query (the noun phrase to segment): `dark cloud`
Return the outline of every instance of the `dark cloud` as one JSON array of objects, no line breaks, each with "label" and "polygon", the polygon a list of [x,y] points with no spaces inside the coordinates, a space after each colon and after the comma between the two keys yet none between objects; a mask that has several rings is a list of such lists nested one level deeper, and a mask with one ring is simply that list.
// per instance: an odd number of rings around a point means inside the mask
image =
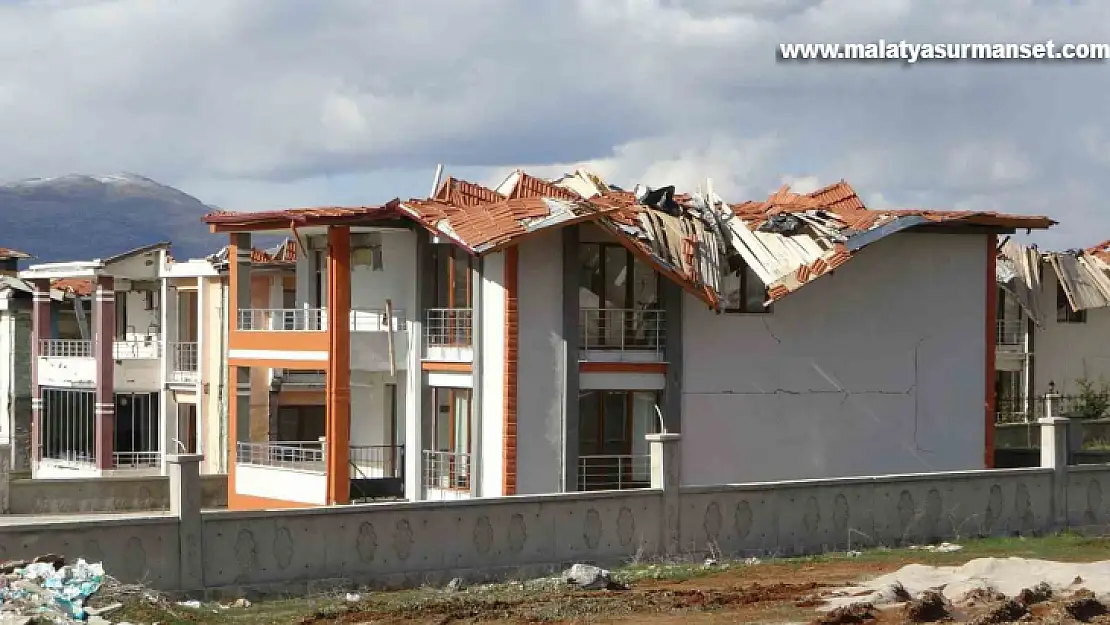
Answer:
[{"label": "dark cloud", "polygon": [[[954,62],[798,63],[775,60],[779,43],[899,41],[926,42],[1110,42],[1110,3],[1031,0],[556,0],[386,1],[213,0],[184,4],[170,0],[0,3],[0,137],[0,178],[130,170],[170,181],[190,181],[192,192],[230,188],[237,181],[261,197],[332,188],[312,181],[339,175],[351,186],[362,176],[381,185],[383,169],[430,170],[438,161],[496,176],[515,165],[545,166],[555,173],[582,163],[597,168],[623,185],[642,180],[693,186],[712,176],[717,187],[735,194],[764,194],[786,180],[809,185],[848,177],[869,199],[894,205],[978,207],[1051,214],[1067,222],[1051,240],[1080,245],[1110,237],[1110,215],[1097,204],[1109,191],[1110,125],[1103,121],[1110,65],[1103,63]],[[392,196],[387,188],[367,195]]]}]

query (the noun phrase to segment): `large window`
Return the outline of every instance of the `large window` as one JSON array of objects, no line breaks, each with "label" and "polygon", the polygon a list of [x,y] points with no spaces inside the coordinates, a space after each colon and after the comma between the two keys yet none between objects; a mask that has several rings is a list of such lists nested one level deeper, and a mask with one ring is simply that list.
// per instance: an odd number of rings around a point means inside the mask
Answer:
[{"label": "large window", "polygon": [[650,481],[650,464],[648,444],[645,437],[649,434],[658,431],[658,417],[656,407],[660,400],[659,393],[652,391],[590,390],[581,393],[579,401],[579,488],[583,490],[610,489],[643,486]]},{"label": "large window", "polygon": [[470,389],[437,387],[433,389],[435,410],[434,423],[434,447],[427,466],[431,485],[443,488],[464,490],[469,489],[471,440],[470,431]]},{"label": "large window", "polygon": [[1086,323],[1086,310],[1073,310],[1066,294],[1062,286],[1058,282],[1057,287],[1057,323]]},{"label": "large window", "polygon": [[662,316],[656,312],[660,310],[658,274],[621,245],[613,243],[584,243],[579,245],[580,287],[580,307],[582,314],[584,349],[598,348],[659,347],[662,329]]},{"label": "large window", "polygon": [[720,291],[722,298],[722,308],[725,313],[766,313],[771,311],[771,307],[766,305],[768,298],[767,288],[745,262],[737,271],[725,274],[722,278]]},{"label": "large window", "polygon": [[326,434],[326,411],[324,406],[320,405],[313,406],[285,406],[278,408],[277,421],[277,430],[275,440],[279,442],[312,442],[317,441]]},{"label": "large window", "polygon": [[470,308],[472,303],[471,284],[472,257],[460,248],[447,244],[435,244],[432,249],[433,260],[435,269],[433,277],[434,289],[433,308]]}]

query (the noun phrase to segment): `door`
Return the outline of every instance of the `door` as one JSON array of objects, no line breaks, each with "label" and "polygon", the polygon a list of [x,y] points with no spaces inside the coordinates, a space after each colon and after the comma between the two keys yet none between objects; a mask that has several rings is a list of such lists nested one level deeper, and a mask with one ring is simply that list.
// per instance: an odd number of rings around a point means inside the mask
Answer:
[{"label": "door", "polygon": [[185,448],[185,453],[198,453],[197,421],[198,421],[196,404],[187,404],[183,403],[178,405],[178,429],[177,438]]}]

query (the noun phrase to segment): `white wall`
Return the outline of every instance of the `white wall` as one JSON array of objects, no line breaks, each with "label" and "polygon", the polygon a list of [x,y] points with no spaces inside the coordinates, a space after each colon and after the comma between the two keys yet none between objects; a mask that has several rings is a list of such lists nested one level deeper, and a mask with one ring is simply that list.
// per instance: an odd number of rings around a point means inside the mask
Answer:
[{"label": "white wall", "polygon": [[391,299],[395,309],[403,309],[407,315],[414,315],[417,278],[416,271],[417,238],[414,232],[406,230],[380,232],[382,247],[382,270],[376,271],[365,265],[352,265],[352,297],[351,305],[353,309],[367,309],[384,310],[386,299]]},{"label": "white wall", "polygon": [[397,425],[399,442],[404,440],[405,414],[405,381],[403,371],[395,379],[387,373],[374,373],[359,371],[351,371],[351,428],[350,439],[351,445],[390,445],[387,384],[396,380],[397,388]]},{"label": "white wall", "polygon": [[1088,309],[1086,323],[1057,323],[1056,318],[1056,303],[1057,275],[1046,262],[1043,266],[1042,290],[1039,294],[1044,326],[1035,328],[1033,345],[1034,371],[1033,391],[1036,396],[1047,393],[1049,381],[1055,382],[1057,392],[1065,394],[1078,394],[1079,390],[1076,380],[1085,377],[1096,383],[1101,380],[1110,383],[1110,308]]},{"label": "white wall", "polygon": [[142,359],[138,360],[119,360],[115,366],[114,385],[116,392],[136,392],[157,391],[162,388],[161,369],[162,361],[155,359],[151,360]]},{"label": "white wall", "polygon": [[707,484],[982,468],[984,452],[986,236],[950,235],[899,233],[861,250],[848,264],[781,300],[770,315],[716,315],[690,296],[684,298],[682,415],[684,484]]},{"label": "white wall", "polygon": [[158,334],[161,322],[160,313],[157,307],[157,302],[154,310],[146,310],[147,301],[145,293],[140,291],[120,291],[115,293],[117,300],[126,300],[126,340],[143,340],[148,334]]},{"label": "white wall", "polygon": [[481,410],[479,440],[473,441],[481,446],[479,495],[483,497],[501,496],[504,492],[503,472],[504,396],[504,316],[505,310],[504,271],[504,254],[499,252],[485,256],[482,262],[481,325],[479,336],[482,343],[480,352],[481,362],[476,364],[481,367]]},{"label": "white wall", "polygon": [[[519,246],[518,293],[519,332],[518,353],[517,426],[517,494],[535,494],[561,492],[562,488],[562,464],[564,432],[565,344],[563,333],[563,279],[561,230],[535,236]],[[503,356],[503,351],[490,357]]]},{"label": "white wall", "polygon": [[53,358],[39,357],[39,382],[41,386],[68,388],[90,388],[95,387],[96,373],[96,362],[94,358],[88,357],[65,357]]}]

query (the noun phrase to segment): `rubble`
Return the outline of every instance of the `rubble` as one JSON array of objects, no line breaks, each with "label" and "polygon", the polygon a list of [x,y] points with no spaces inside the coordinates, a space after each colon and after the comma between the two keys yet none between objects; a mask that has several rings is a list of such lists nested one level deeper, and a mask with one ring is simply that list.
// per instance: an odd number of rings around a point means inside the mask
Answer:
[{"label": "rubble", "polygon": [[[20,618],[31,618],[44,622],[64,623],[83,622],[90,616],[84,603],[101,588],[105,575],[101,564],[91,564],[80,558],[73,565],[67,565],[62,557],[51,554],[37,558],[30,562],[17,562],[5,564],[1,568],[5,571],[0,578],[0,618],[18,622]],[[102,609],[97,612],[97,616],[106,610]]]},{"label": "rubble", "polygon": [[619,590],[626,588],[612,579],[610,571],[588,564],[576,563],[562,575],[566,584],[585,590]]}]

